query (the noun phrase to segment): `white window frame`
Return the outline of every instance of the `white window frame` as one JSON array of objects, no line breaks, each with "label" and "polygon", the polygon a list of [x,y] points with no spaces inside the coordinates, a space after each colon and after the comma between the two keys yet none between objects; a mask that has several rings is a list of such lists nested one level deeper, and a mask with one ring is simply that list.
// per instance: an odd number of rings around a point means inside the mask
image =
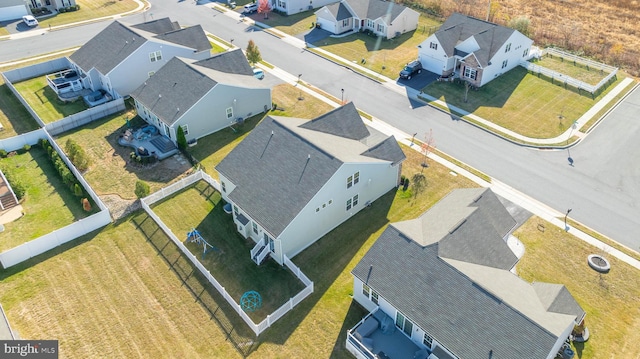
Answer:
[{"label": "white window frame", "polygon": [[375,22],[373,20],[369,19],[367,19],[366,27],[370,29],[374,29],[375,27]]},{"label": "white window frame", "polygon": [[379,305],[379,296],[377,292],[373,290],[367,285],[363,283],[362,286],[362,292],[368,299],[374,303],[374,304]]},{"label": "white window frame", "polygon": [[525,49],[523,53],[523,57],[526,57],[528,55],[529,49],[527,49],[529,48]]},{"label": "white window frame", "polygon": [[184,124],[186,125],[181,125],[181,127],[184,133],[184,135],[188,135],[189,134],[188,125],[189,124]]},{"label": "white window frame", "polygon": [[226,186],[224,181],[221,181],[221,187],[223,192],[226,193]]},{"label": "white window frame", "polygon": [[507,67],[508,65],[508,60],[504,60],[502,64],[502,67],[501,68],[503,69]]},{"label": "white window frame", "polygon": [[381,33],[385,33],[385,26],[383,24],[379,23],[377,26],[377,32]]},{"label": "white window frame", "polygon": [[511,48],[511,43],[510,43],[506,45],[505,49],[505,53],[509,52]]},{"label": "white window frame", "polygon": [[[403,314],[399,311],[396,311],[396,316],[395,323],[396,327],[403,331],[406,334],[411,338],[412,336],[413,328],[415,324],[411,321]],[[399,321],[400,317],[402,318],[401,323],[402,324],[399,324],[400,320]],[[408,323],[409,325],[406,324]]]},{"label": "white window frame", "polygon": [[359,171],[358,171],[354,173],[353,179],[353,183],[354,185],[358,183],[359,183]]},{"label": "white window frame", "polygon": [[438,44],[434,42],[430,42],[430,49],[432,49],[437,50]]},{"label": "white window frame", "polygon": [[358,203],[359,199],[359,194],[355,194],[357,195],[354,195],[352,199],[352,203],[353,207],[356,207]]},{"label": "white window frame", "polygon": [[349,26],[350,22],[349,20],[351,19],[348,18],[343,20],[342,21],[342,27],[346,27]]},{"label": "white window frame", "polygon": [[347,181],[347,188],[351,188],[353,185],[353,175],[349,175],[351,176],[348,176]]},{"label": "white window frame", "polygon": [[226,113],[227,119],[232,119],[233,117],[233,107],[229,107],[226,109]]},{"label": "white window frame", "polygon": [[252,222],[252,229],[255,234],[258,234],[258,227],[256,222]]},{"label": "white window frame", "polygon": [[434,338],[425,331],[423,337],[423,344],[427,346],[430,350],[432,347]]},{"label": "white window frame", "polygon": [[346,203],[346,211],[349,211],[352,207],[352,198],[349,198]]},{"label": "white window frame", "polygon": [[469,78],[475,80],[477,76],[477,70],[473,68],[467,67],[465,67],[464,73],[464,77],[467,78]]},{"label": "white window frame", "polygon": [[150,62],[154,62],[162,60],[162,54],[161,50],[157,50],[159,51],[152,52],[149,54]]}]

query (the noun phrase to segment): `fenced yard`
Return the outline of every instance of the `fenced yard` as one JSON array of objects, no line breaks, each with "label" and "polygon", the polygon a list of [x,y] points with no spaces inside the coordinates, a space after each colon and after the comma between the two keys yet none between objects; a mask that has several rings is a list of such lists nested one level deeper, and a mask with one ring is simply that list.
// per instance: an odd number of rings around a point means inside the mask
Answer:
[{"label": "fenced yard", "polygon": [[81,98],[71,102],[64,102],[58,99],[57,94],[47,85],[46,76],[41,76],[13,84],[18,91],[44,123],[51,123],[69,116],[83,111],[89,108]]},{"label": "fenced yard", "polygon": [[45,151],[38,146],[34,146],[28,152],[20,151],[21,153],[11,157],[0,159],[0,165],[22,182],[26,189],[25,199],[22,203],[25,214],[19,220],[5,224],[5,230],[0,237],[0,252],[7,250],[66,226],[91,214],[83,210],[80,200],[63,182]]}]

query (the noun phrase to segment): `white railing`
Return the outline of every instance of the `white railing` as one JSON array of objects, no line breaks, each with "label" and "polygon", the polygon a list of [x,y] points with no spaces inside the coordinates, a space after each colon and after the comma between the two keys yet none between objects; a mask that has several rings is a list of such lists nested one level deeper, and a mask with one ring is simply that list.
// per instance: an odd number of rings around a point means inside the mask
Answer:
[{"label": "white railing", "polygon": [[269,248],[268,246],[264,246],[258,255],[255,259],[256,264],[260,264],[266,257],[270,252]]},{"label": "white railing", "polygon": [[[206,278],[254,332],[257,336],[313,292],[313,283],[286,256],[284,256],[286,266],[305,284],[305,288],[262,321],[256,325],[235,300],[226,290],[200,262],[196,256],[189,251],[186,247],[152,210],[149,206],[171,195],[200,180],[204,180],[212,186],[218,191],[220,191],[220,186],[218,182],[210,176],[201,170],[193,174],[151,195],[141,199],[141,205],[146,212],[158,225],[172,241]],[[271,253],[267,249],[265,253]],[[268,249],[268,245],[263,248]]]},{"label": "white railing", "polygon": [[556,71],[532,63],[528,61],[521,61],[519,65],[532,72],[546,76],[551,78],[552,82],[557,81],[562,82],[563,84],[571,86],[579,90],[583,90],[593,94],[610,81],[617,74],[618,68],[614,67],[587,59],[552,48],[547,48],[540,53],[540,57],[548,54],[560,57],[566,58],[570,61],[581,63],[592,69],[598,69],[604,72],[608,72],[607,76],[606,76],[595,85],[592,85]]},{"label": "white railing", "polygon": [[[13,198],[16,204],[19,204],[18,200],[10,184],[6,178],[1,170],[0,171],[0,175],[2,178]],[[4,205],[3,207],[1,200],[0,202],[0,208],[1,206],[4,211]]]},{"label": "white railing", "polygon": [[266,241],[263,237],[251,250],[250,253],[252,260],[254,259],[260,250],[266,246]]}]

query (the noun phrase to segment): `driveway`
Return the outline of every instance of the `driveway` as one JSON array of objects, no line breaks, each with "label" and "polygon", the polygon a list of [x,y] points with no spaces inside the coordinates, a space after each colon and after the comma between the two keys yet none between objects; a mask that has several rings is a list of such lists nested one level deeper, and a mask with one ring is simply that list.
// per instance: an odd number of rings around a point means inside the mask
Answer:
[{"label": "driveway", "polygon": [[27,26],[22,20],[23,19],[14,19],[16,20],[4,21],[0,22],[0,27],[5,27],[10,34],[15,34],[24,32],[40,28],[39,26],[31,27]]},{"label": "driveway", "polygon": [[405,79],[397,78],[397,83],[398,85],[415,89],[419,91],[439,78],[439,75],[429,71],[423,69],[422,73],[414,75],[410,80]]},{"label": "driveway", "polygon": [[306,43],[311,44],[315,43],[324,39],[330,36],[331,34],[330,32],[319,28],[315,28],[304,34],[297,35],[297,37],[305,41]]}]

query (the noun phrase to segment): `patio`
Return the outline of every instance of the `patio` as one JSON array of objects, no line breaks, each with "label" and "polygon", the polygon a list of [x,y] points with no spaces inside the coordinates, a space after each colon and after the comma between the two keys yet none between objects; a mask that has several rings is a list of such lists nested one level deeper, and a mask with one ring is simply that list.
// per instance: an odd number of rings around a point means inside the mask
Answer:
[{"label": "patio", "polygon": [[[400,330],[395,325],[392,319],[386,315],[383,311],[380,310],[368,315],[347,333],[347,349],[359,359],[414,359],[417,352],[424,350],[411,340]],[[391,320],[390,326],[387,330],[383,322]],[[428,352],[425,348],[423,357],[422,359],[426,359]]]},{"label": "patio", "polygon": [[[118,138],[118,143],[121,145],[133,148],[138,156],[155,156],[158,160],[162,160],[171,156],[177,153],[178,149],[170,139],[163,135],[158,133],[156,128],[154,126],[148,125],[138,129],[134,129],[128,128],[121,137]],[[148,131],[149,127],[153,127],[156,131]]]}]

